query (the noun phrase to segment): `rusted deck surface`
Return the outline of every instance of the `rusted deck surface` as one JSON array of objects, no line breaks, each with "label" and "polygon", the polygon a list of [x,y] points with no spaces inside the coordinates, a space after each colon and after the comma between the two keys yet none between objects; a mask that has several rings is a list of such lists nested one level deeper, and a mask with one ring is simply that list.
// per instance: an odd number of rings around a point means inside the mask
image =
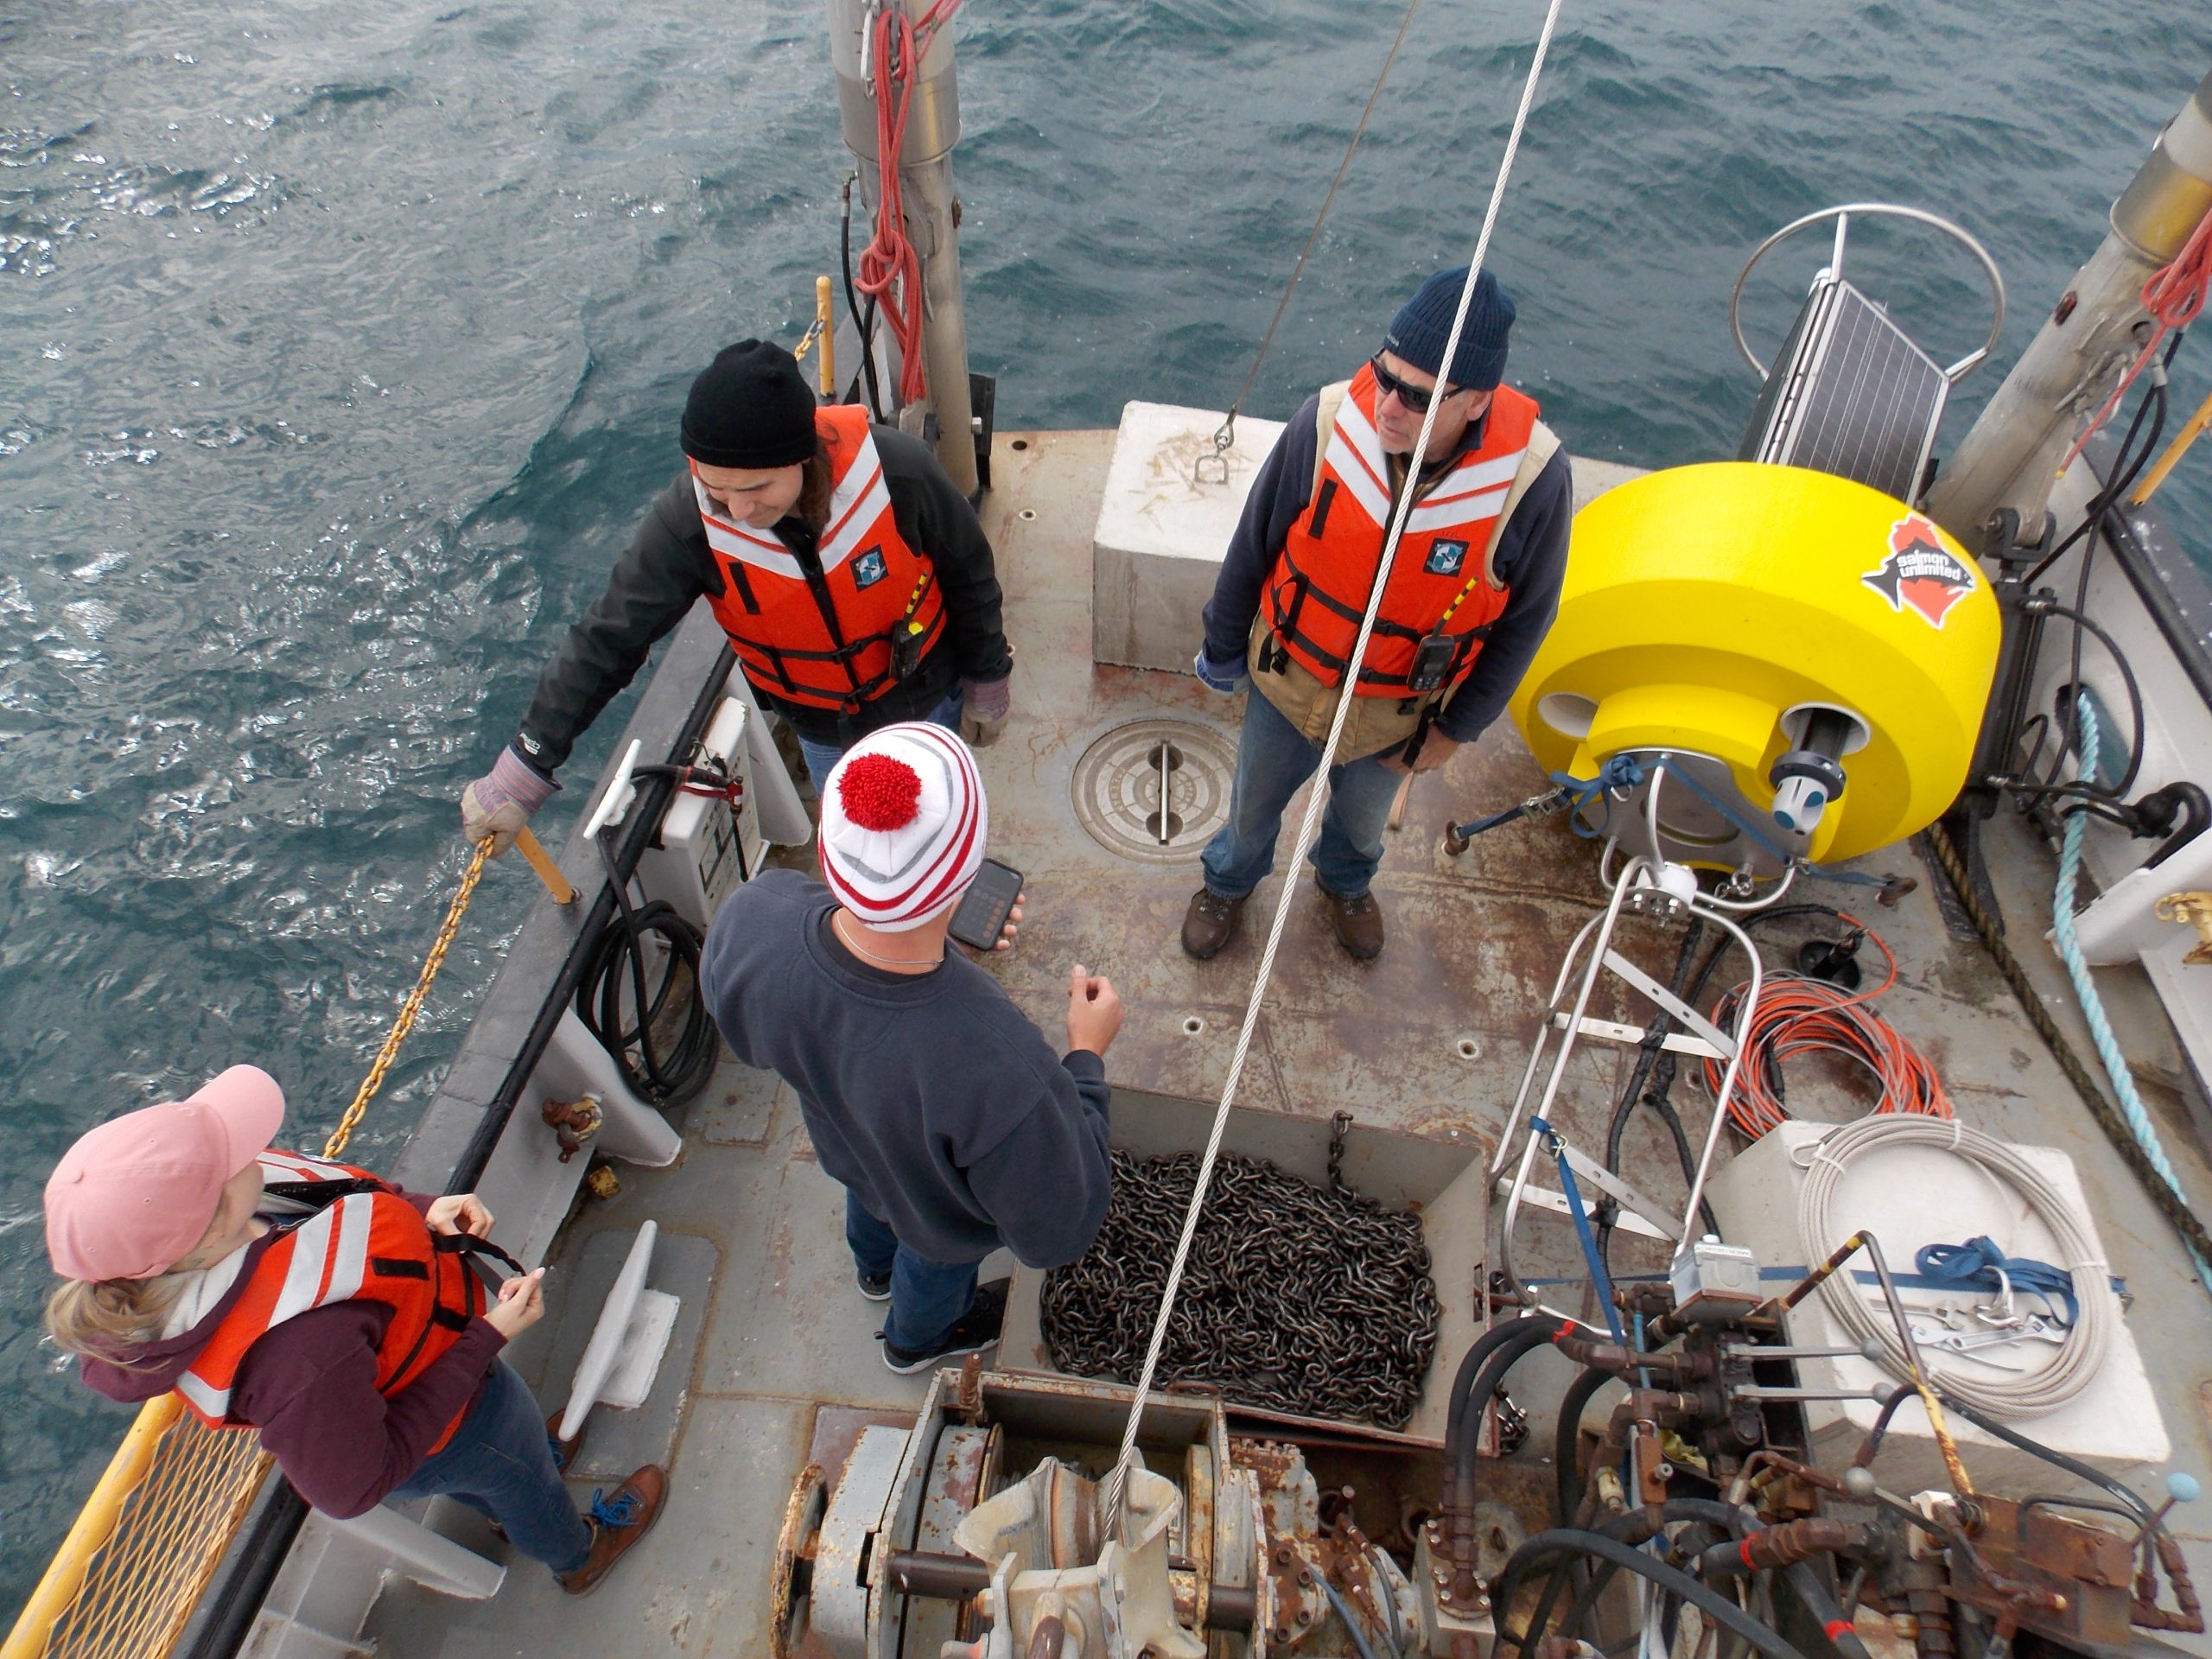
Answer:
[{"label": "rusted deck surface", "polygon": [[[1544,782],[1507,722],[1418,784],[1377,885],[1391,938],[1377,963],[1356,964],[1337,947],[1306,875],[1278,874],[1247,908],[1245,937],[1210,964],[1185,959],[1176,933],[1197,878],[1195,840],[1181,862],[1137,864],[1108,851],[1077,825],[1070,792],[1077,762],[1090,743],[1128,721],[1166,717],[1215,727],[1232,741],[1240,708],[1183,677],[1092,666],[1089,539],[1111,433],[1004,435],[986,515],[1007,594],[1007,633],[1017,647],[1013,722],[982,760],[992,804],[994,853],[1026,871],[1030,904],[1018,950],[995,964],[1012,995],[1057,1037],[1072,960],[1113,977],[1129,1010],[1108,1069],[1118,1085],[1189,1100],[1192,1145],[1201,1142],[1242,1016],[1269,908],[1284,880],[1300,886],[1239,1101],[1245,1108],[1320,1116],[1344,1107],[1375,1126],[1495,1146],[1526,1059],[1529,1041],[1567,944],[1599,902],[1596,849],[1557,822],[1508,826],[1453,861],[1439,849],[1440,822],[1511,804]],[[637,1456],[672,1456],[671,1504],[658,1534],[586,1602],[572,1602],[525,1561],[493,1603],[464,1605],[404,1586],[388,1592],[370,1625],[384,1652],[409,1656],[564,1655],[638,1650],[705,1656],[762,1654],[768,1565],[785,1501],[827,1407],[897,1410],[918,1402],[923,1381],[893,1376],[877,1357],[878,1308],[858,1298],[842,1237],[840,1192],[816,1167],[789,1091],[728,1065],[686,1121],[686,1156],[668,1172],[626,1172],[623,1195],[580,1214],[556,1250],[551,1294],[595,1306],[591,1239],[655,1217],[678,1250],[658,1283],[704,1304],[696,1344],[671,1352],[659,1389],[680,1408],[597,1421],[583,1471],[604,1484]],[[1922,887],[1894,912],[1872,909],[1868,889],[1811,885],[1797,896],[1859,911],[1897,950],[1903,969],[1885,1011],[1936,1059],[1966,1121],[2010,1139],[2061,1146],[2076,1159],[2116,1271],[2127,1278],[2179,1468],[2212,1473],[2212,1319],[2184,1256],[2105,1146],[1977,944],[1950,934],[1916,852],[1901,847],[1869,865],[1921,876]],[[2142,1067],[2186,1182],[2204,1191],[2202,1160],[2174,1084],[2181,1064],[2133,981],[2110,976],[2117,1021]],[[2017,827],[1999,824],[1997,865],[2017,944],[2070,1021],[2071,1004],[2040,935],[2049,914],[2049,859]],[[1580,1145],[1598,1153],[1631,1054],[1592,1047],[1578,1063],[1554,1118]],[[1684,1191],[1670,1147],[1640,1113],[1626,1140],[1630,1177],[1652,1197],[1679,1205]],[[527,1375],[564,1379],[585,1321],[550,1319],[518,1349]],[[1568,1229],[1541,1217],[1523,1222],[1523,1266],[1562,1276],[1580,1270]],[[1555,1376],[1542,1355],[1514,1381],[1540,1427],[1523,1459],[1548,1450]],[[1663,981],[1678,937],[1629,925],[1622,947]],[[2202,1579],[2212,1573],[2212,1514],[2177,1516]],[[1703,1135],[1707,1103],[1687,1074],[1674,1095],[1694,1137]],[[1792,953],[1807,925],[1783,920],[1759,931]],[[1838,1116],[1857,1115],[1847,1079],[1830,1101]],[[1624,1238],[1618,1265],[1657,1264]],[[1604,1018],[1642,1019],[1618,1001],[1592,1008]],[[454,1529],[496,1554],[470,1521]]]}]

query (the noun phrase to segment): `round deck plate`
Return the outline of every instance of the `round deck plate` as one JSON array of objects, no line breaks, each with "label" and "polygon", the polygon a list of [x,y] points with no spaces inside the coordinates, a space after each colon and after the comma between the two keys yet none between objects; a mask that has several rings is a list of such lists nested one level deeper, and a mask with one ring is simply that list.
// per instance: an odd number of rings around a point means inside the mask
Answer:
[{"label": "round deck plate", "polygon": [[[1170,863],[1193,861],[1227,818],[1236,755],[1235,740],[1206,725],[1160,717],[1133,722],[1105,733],[1087,748],[1075,766],[1071,795],[1077,820],[1096,842],[1120,856],[1143,862]],[[1162,772],[1166,779],[1163,823]]]}]

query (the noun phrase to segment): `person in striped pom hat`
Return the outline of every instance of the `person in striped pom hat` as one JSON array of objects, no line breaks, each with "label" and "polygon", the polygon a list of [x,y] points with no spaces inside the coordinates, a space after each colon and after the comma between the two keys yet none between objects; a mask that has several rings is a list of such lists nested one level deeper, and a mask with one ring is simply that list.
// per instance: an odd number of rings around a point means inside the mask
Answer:
[{"label": "person in striped pom hat", "polygon": [[[1069,979],[1066,1050],[1058,1056],[988,972],[946,945],[951,913],[981,865],[988,836],[988,804],[973,755],[957,734],[932,723],[903,722],[885,727],[849,748],[823,783],[819,841],[822,882],[789,870],[767,869],[730,897],[712,922],[702,959],[702,984],[723,1038],[741,1062],[777,1072],[795,1090],[823,1171],[845,1188],[845,1226],[861,1295],[889,1305],[880,1335],[887,1364],[909,1373],[997,1341],[1007,1281],[978,1285],[980,1262],[1001,1247],[1033,1268],[1063,1265],[1083,1255],[1103,1222],[1109,1194],[1108,1098],[1103,1058],[1121,1024],[1122,1005],[1109,982],[1074,963]],[[1022,912],[1017,904],[998,949],[1011,948]]]}]

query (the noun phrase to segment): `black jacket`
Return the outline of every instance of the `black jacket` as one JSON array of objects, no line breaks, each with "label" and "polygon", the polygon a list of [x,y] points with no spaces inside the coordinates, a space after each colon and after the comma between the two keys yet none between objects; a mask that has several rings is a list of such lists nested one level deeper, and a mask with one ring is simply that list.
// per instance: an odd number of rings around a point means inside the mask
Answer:
[{"label": "black jacket", "polygon": [[[721,575],[707,541],[688,469],[658,497],[612,572],[607,589],[575,626],[542,674],[513,747],[543,772],[555,772],[612,697],[627,685],[658,641],[674,629],[699,598],[722,592]],[[893,721],[921,719],[941,702],[957,680],[996,681],[1011,671],[993,553],[975,512],[921,441],[880,425],[873,429],[897,527],[906,543],[931,560],[947,621],[939,642],[910,677],[852,715],[787,702],[756,683],[753,695],[812,741],[844,745]],[[815,537],[806,525],[788,517],[773,529],[803,564],[816,559]]]},{"label": "black jacket", "polygon": [[[1491,723],[1517,688],[1555,617],[1566,567],[1573,504],[1569,461],[1563,448],[1533,480],[1504,529],[1495,564],[1510,594],[1467,677],[1437,715],[1436,730],[1454,741],[1471,741]],[[1242,663],[1268,575],[1310,499],[1318,445],[1318,393],[1294,415],[1255,479],[1204,615],[1205,654],[1217,664]],[[1484,421],[1471,422],[1456,454],[1481,443]]]}]

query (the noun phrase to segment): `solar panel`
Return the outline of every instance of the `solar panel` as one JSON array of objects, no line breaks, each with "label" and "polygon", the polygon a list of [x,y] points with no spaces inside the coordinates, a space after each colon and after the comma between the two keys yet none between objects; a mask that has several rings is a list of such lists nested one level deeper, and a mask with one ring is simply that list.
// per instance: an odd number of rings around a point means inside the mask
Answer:
[{"label": "solar panel", "polygon": [[1808,467],[1854,480],[1909,503],[1917,496],[1949,386],[1940,368],[1876,305],[1848,282],[1823,276],[1816,283],[1758,401],[1739,458]]}]

